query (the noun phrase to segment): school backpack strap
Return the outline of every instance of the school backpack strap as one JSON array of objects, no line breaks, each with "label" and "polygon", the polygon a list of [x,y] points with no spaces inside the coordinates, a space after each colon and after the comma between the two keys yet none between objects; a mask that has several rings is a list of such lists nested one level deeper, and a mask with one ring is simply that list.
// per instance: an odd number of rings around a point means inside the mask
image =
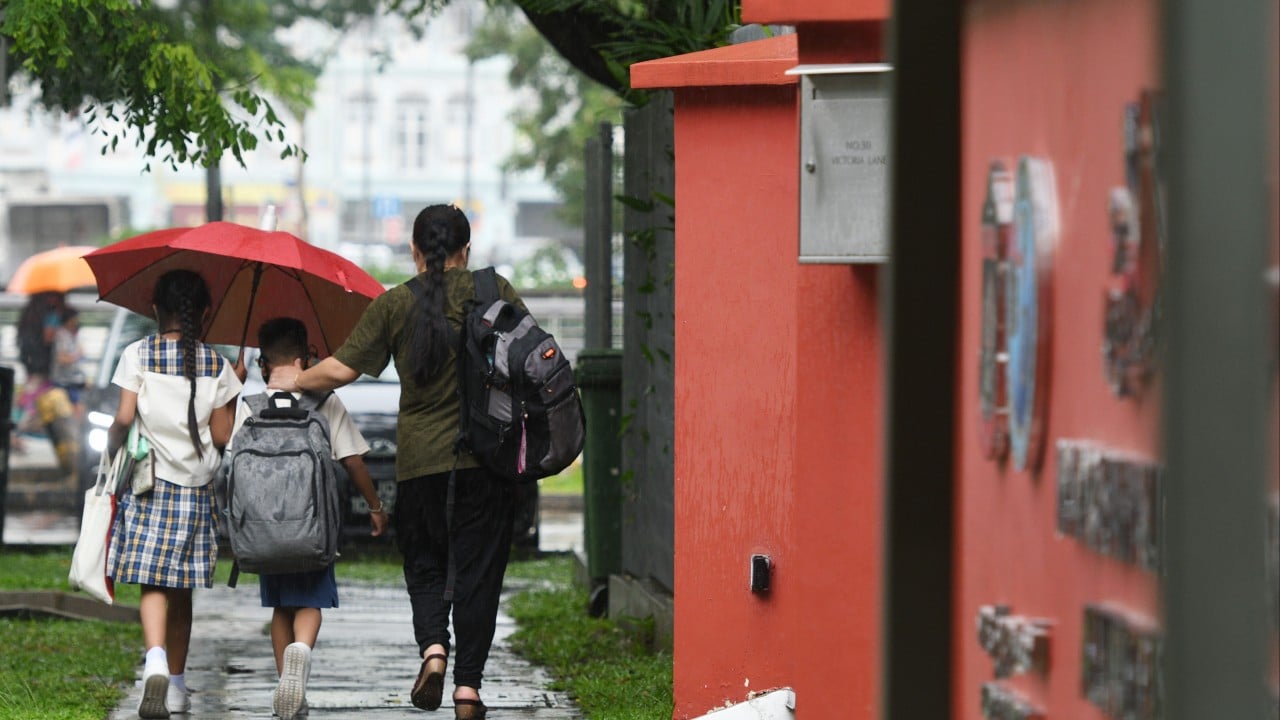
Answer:
[{"label": "school backpack strap", "polygon": [[483,304],[488,304],[501,298],[497,278],[496,270],[491,266],[471,272],[476,289],[476,299]]},{"label": "school backpack strap", "polygon": [[[460,401],[460,420],[458,437],[455,443],[455,463],[449,474],[446,501],[446,533],[450,540],[444,593],[443,598],[445,602],[452,602],[457,573],[456,558],[454,552],[454,516],[456,500],[456,479],[457,467],[466,438],[465,431],[468,425],[469,408],[467,400],[463,369],[466,359],[466,349],[467,331],[465,325],[459,335],[459,345],[456,353],[458,365],[457,373]],[[489,305],[501,298],[495,269],[491,266],[471,272],[475,286],[475,299],[469,307]]]},{"label": "school backpack strap", "polygon": [[456,356],[458,388],[460,409],[458,433],[454,445],[455,458],[460,458],[463,449],[467,446],[467,430],[470,420],[465,367],[467,362],[468,317],[473,308],[489,306],[500,299],[496,270],[491,266],[471,272],[475,289],[475,295],[465,308],[463,326],[459,334]]}]

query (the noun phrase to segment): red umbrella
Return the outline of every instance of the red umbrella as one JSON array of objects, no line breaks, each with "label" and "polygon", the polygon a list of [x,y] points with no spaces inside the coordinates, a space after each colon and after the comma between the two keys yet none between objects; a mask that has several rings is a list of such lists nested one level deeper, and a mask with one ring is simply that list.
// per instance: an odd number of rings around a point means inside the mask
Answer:
[{"label": "red umbrella", "polygon": [[344,341],[371,300],[385,290],[378,281],[347,259],[312,245],[287,232],[263,230],[221,221],[192,228],[171,228],[148,233],[98,249],[84,257],[97,280],[100,298],[151,317],[154,286],[159,277],[169,270],[184,269],[198,272],[208,284],[212,297],[212,318],[204,339],[208,342],[241,345],[256,343],[256,330],[263,321],[280,316],[292,316],[306,322],[310,341],[326,356]]}]

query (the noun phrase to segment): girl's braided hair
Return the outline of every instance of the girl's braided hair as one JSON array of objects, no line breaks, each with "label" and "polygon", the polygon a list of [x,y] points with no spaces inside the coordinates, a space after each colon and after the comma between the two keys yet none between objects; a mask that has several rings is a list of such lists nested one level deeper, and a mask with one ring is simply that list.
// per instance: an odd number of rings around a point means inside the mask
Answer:
[{"label": "girl's braided hair", "polygon": [[189,380],[190,392],[188,407],[188,418],[189,434],[198,457],[203,459],[203,448],[200,439],[195,410],[197,352],[195,347],[201,331],[203,313],[211,305],[211,297],[206,283],[198,273],[186,270],[173,270],[163,274],[156,283],[153,300],[159,316],[157,320],[163,328],[177,321],[182,333],[180,346],[184,377]]},{"label": "girl's braided hair", "polygon": [[414,222],[412,240],[427,264],[423,278],[426,290],[422,301],[417,303],[412,318],[412,330],[410,334],[411,355],[414,360],[413,379],[421,385],[448,362],[452,332],[445,315],[444,263],[446,258],[465,247],[470,241],[469,221],[461,210],[451,205],[431,205],[419,213]]}]

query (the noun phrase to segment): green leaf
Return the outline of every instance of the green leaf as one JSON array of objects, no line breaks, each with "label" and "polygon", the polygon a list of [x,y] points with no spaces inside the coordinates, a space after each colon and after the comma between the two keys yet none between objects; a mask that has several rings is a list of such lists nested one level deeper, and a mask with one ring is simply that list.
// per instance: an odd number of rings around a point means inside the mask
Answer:
[{"label": "green leaf", "polygon": [[655,207],[653,202],[641,199],[636,197],[618,194],[614,194],[614,199],[628,208],[639,212],[646,213],[652,211]]}]

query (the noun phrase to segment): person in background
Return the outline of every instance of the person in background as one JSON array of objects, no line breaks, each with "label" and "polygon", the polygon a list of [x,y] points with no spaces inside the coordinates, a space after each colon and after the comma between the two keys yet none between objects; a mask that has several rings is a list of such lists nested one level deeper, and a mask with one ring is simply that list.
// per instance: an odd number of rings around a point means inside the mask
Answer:
[{"label": "person in background", "polygon": [[20,315],[17,327],[17,339],[19,360],[23,366],[29,379],[35,376],[47,378],[51,371],[54,338],[57,328],[62,325],[62,314],[67,306],[64,292],[46,291],[31,294]]},{"label": "person in background", "polygon": [[231,437],[236,400],[242,387],[230,364],[216,350],[198,339],[209,318],[210,294],[204,279],[194,271],[172,270],[158,278],[152,299],[159,330],[125,347],[111,382],[120,387],[119,407],[108,433],[108,448],[113,454],[120,449],[134,423],[153,451],[154,486],[138,495],[126,489],[118,509],[107,561],[108,573],[115,582],[141,585],[140,616],[146,650],[138,717],[163,718],[190,710],[189,692],[184,679],[191,632],[193,589],[197,586],[211,587],[217,551],[215,507],[212,480],[221,463],[221,452]]},{"label": "person in background", "polygon": [[64,393],[54,392],[55,388],[50,380],[52,367],[54,334],[61,323],[61,314],[66,305],[65,293],[53,291],[32,293],[21,311],[16,328],[18,359],[25,372],[25,378],[21,388],[15,388],[12,447],[15,452],[25,452],[24,434],[37,434],[42,430],[51,431],[51,425],[66,411],[70,411],[70,404]]},{"label": "person in background", "polygon": [[[443,681],[451,645],[449,622],[451,613],[457,637],[453,700],[457,720],[480,720],[488,712],[478,693],[493,640],[502,582],[510,552],[515,504],[513,486],[486,470],[466,451],[454,455],[459,419],[455,350],[466,303],[475,297],[475,282],[467,268],[471,228],[464,213],[454,206],[434,205],[423,209],[414,221],[411,254],[419,274],[408,282],[387,291],[372,302],[344,344],[330,357],[303,371],[291,366],[273,368],[271,383],[286,390],[324,391],[353,382],[362,373],[377,376],[392,360],[401,378],[396,467],[398,484],[394,526],[411,606],[420,664],[410,697],[415,707],[435,711],[442,703]],[[498,277],[499,292],[506,301],[524,306],[506,278]],[[445,594],[450,560],[456,564],[456,583],[451,596]],[[452,472],[456,469],[455,493],[450,492]]]},{"label": "person in background", "polygon": [[65,390],[72,404],[76,408],[77,420],[82,416],[81,395],[83,391],[86,378],[82,367],[83,353],[78,337],[80,327],[79,312],[73,308],[67,307],[62,312],[61,323],[54,331],[53,354],[51,377],[54,384]]},{"label": "person in background", "polygon": [[[283,720],[289,720],[308,713],[305,693],[311,665],[311,657],[321,625],[323,608],[338,608],[338,594],[333,564],[321,570],[286,574],[261,574],[259,578],[262,607],[272,607],[271,637],[279,680],[273,695],[273,713]],[[388,517],[362,457],[370,449],[336,393],[330,393],[317,409],[328,422],[333,458],[342,464],[354,486],[369,505],[373,536],[380,536],[387,529]],[[259,366],[269,391],[282,390],[269,382],[275,367],[289,367],[298,373],[309,365],[308,338],[305,324],[295,318],[284,317],[266,321],[258,331],[260,353]],[[238,405],[232,438],[252,413],[247,404],[241,401]]]}]

